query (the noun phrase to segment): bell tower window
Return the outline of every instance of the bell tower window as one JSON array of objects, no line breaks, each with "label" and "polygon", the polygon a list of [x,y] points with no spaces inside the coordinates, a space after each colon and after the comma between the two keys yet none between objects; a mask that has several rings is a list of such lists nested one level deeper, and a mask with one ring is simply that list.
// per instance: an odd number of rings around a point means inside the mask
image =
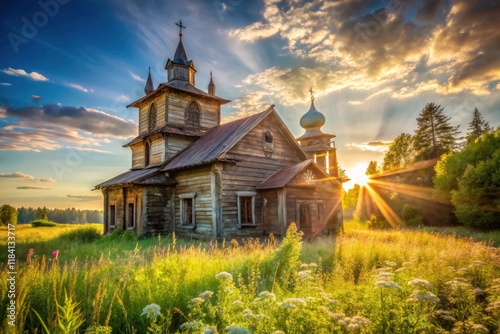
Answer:
[{"label": "bell tower window", "polygon": [[201,111],[199,105],[194,101],[192,101],[188,106],[186,110],[186,124],[189,125],[194,126],[198,126],[200,125],[200,121]]},{"label": "bell tower window", "polygon": [[157,113],[155,103],[151,104],[149,111],[148,127],[148,131],[149,131],[153,130],[156,126]]}]

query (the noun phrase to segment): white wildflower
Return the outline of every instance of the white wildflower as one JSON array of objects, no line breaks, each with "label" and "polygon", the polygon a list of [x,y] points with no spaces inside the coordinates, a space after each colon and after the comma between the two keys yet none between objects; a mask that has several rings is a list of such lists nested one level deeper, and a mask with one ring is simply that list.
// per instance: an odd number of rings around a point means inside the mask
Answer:
[{"label": "white wildflower", "polygon": [[233,277],[230,273],[224,272],[220,272],[222,273],[218,273],[215,277],[215,278],[220,280],[221,279],[225,279],[232,280],[233,278]]},{"label": "white wildflower", "polygon": [[204,299],[200,297],[196,297],[190,300],[191,304],[199,304],[204,302]]},{"label": "white wildflower", "polygon": [[276,298],[275,294],[272,293],[268,291],[263,291],[259,293],[258,297],[262,299],[270,299],[275,300]]},{"label": "white wildflower", "polygon": [[260,319],[269,318],[267,315],[263,314],[258,314],[257,313],[256,318]]},{"label": "white wildflower", "polygon": [[250,313],[250,314],[254,312],[252,310],[247,308],[248,309],[246,309],[242,311],[245,315],[246,314]]},{"label": "white wildflower", "polygon": [[475,261],[474,260],[473,265],[479,266],[483,266],[487,264],[486,263],[482,261]]},{"label": "white wildflower", "polygon": [[393,267],[397,266],[397,263],[392,261],[385,261],[384,263],[389,267]]},{"label": "white wildflower", "polygon": [[296,309],[297,307],[296,305],[289,303],[283,303],[282,305],[281,303],[281,308],[288,309]]},{"label": "white wildflower", "polygon": [[284,300],[283,303],[287,303],[297,305],[305,305],[306,303],[306,301],[304,299],[300,298],[288,298]]},{"label": "white wildflower", "polygon": [[313,269],[317,268],[317,264],[315,263],[310,263],[309,266],[309,268],[313,268]]},{"label": "white wildflower", "polygon": [[492,312],[492,311],[500,309],[500,301],[495,301],[490,303],[489,303],[487,308],[485,310],[488,312]]},{"label": "white wildflower", "polygon": [[233,305],[240,307],[244,306],[244,303],[240,300],[235,300],[233,303]]},{"label": "white wildflower", "polygon": [[300,268],[309,268],[309,265],[305,263],[302,263],[300,266]]},{"label": "white wildflower", "polygon": [[341,319],[345,317],[345,314],[341,313],[337,313],[327,312],[328,315],[334,319]]},{"label": "white wildflower", "polygon": [[141,315],[146,315],[148,319],[149,318],[158,316],[160,314],[160,310],[161,310],[160,306],[154,303],[148,305],[143,308],[143,311]]},{"label": "white wildflower", "polygon": [[352,321],[358,324],[370,324],[370,320],[366,318],[359,316],[354,316],[353,318],[352,316]]},{"label": "white wildflower", "polygon": [[208,298],[212,297],[213,293],[213,292],[208,290],[203,292],[197,297],[204,298]]},{"label": "white wildflower", "polygon": [[410,285],[418,287],[422,287],[429,290],[432,290],[433,286],[428,281],[423,279],[416,278],[408,282],[408,285]]},{"label": "white wildflower", "polygon": [[228,326],[224,329],[230,333],[228,334],[251,334],[250,330],[246,328],[242,327],[234,326]]},{"label": "white wildflower", "polygon": [[360,327],[360,325],[356,323],[352,323],[348,325],[347,328],[350,331],[355,331],[359,329]]},{"label": "white wildflower", "polygon": [[298,278],[302,279],[307,277],[311,274],[311,270],[304,270],[297,273]]}]

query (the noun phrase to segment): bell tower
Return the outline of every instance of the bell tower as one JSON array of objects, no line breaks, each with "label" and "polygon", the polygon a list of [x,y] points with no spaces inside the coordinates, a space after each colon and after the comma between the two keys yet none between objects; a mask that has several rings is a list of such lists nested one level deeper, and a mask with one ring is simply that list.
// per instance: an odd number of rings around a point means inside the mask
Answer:
[{"label": "bell tower", "polygon": [[172,61],[169,58],[165,66],[166,71],[167,69],[168,82],[171,82],[175,80],[187,81],[190,84],[194,86],[195,84],[195,76],[196,70],[193,61],[188,59],[187,55],[182,42],[182,29],[185,29],[186,27],[182,25],[182,20],[175,24],[179,27],[179,42]]},{"label": "bell tower", "polygon": [[304,151],[308,154],[309,158],[314,160],[318,165],[324,169],[326,173],[334,177],[338,177],[338,170],[336,152],[335,141],[333,140],[336,136],[332,134],[322,133],[321,128],[325,123],[326,120],[324,115],[316,109],[314,102],[315,98],[312,88],[310,89],[311,97],[311,104],[309,110],[301,117],[300,122],[301,127],[305,129],[305,133],[296,139]]}]

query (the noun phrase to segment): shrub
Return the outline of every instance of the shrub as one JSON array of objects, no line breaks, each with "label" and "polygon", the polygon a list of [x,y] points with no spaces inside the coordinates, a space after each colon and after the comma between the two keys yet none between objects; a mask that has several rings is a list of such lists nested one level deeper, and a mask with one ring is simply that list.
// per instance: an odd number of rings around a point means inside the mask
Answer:
[{"label": "shrub", "polygon": [[366,222],[367,227],[370,229],[386,229],[390,228],[390,226],[388,222],[383,218],[375,216],[377,215],[371,214],[369,219]]},{"label": "shrub", "polygon": [[100,239],[103,236],[96,229],[91,227],[86,227],[88,228],[83,228],[67,232],[60,235],[60,238],[69,241],[77,241],[85,243],[89,243]]},{"label": "shrub", "polygon": [[401,212],[401,217],[404,221],[404,225],[408,227],[415,227],[423,225],[423,218],[419,211],[420,210],[416,207],[408,204],[404,204],[404,205]]},{"label": "shrub", "polygon": [[32,227],[53,227],[58,225],[58,224],[52,221],[40,219],[38,219],[36,220],[31,222]]}]

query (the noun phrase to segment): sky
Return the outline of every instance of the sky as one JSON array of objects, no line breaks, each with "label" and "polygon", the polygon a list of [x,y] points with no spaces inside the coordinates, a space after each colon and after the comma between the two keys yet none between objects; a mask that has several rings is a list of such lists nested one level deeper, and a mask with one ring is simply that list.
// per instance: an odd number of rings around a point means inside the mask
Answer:
[{"label": "sky", "polygon": [[389,144],[400,133],[415,133],[417,116],[428,101],[441,105],[452,123],[465,133],[475,106],[492,126],[500,126],[500,31],[497,20],[500,15],[500,2],[487,0],[365,0],[263,1],[237,0],[215,1],[127,0],[3,0],[0,6],[0,202],[19,206],[102,209],[102,197],[99,191],[92,191],[95,185],[131,168],[131,150],[121,146],[137,135],[138,110],[125,105],[143,96],[149,66],[155,87],[167,80],[164,65],[173,55],[179,39],[175,22],[182,21],[186,28],[183,32],[183,43],[196,68],[196,86],[206,91],[211,70],[219,97],[233,100],[222,108],[223,122],[262,111],[272,104],[295,136],[304,134],[298,120],[310,107],[309,87],[315,91],[315,106],[327,117],[323,132],[336,134],[337,160],[353,180],[372,159],[381,163]]}]

